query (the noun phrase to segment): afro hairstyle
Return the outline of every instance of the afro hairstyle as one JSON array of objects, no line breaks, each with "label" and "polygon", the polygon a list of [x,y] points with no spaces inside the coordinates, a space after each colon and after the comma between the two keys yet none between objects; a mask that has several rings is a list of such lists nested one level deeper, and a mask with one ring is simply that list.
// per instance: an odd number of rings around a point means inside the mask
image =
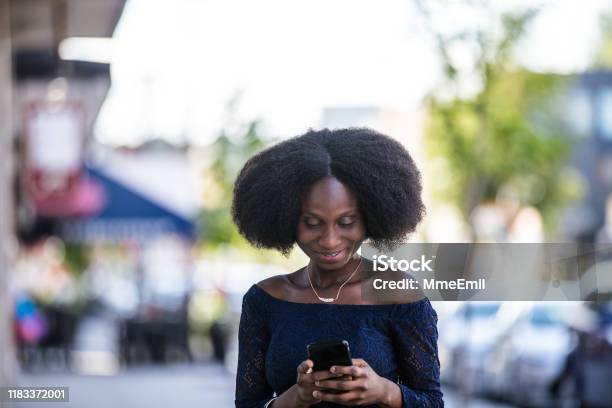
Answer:
[{"label": "afro hairstyle", "polygon": [[276,249],[287,256],[296,242],[297,228],[302,206],[302,200],[316,182],[328,176],[333,176],[346,186],[355,195],[365,223],[366,237],[371,245],[379,249],[391,249],[404,242],[407,234],[413,232],[425,213],[425,208],[421,198],[421,176],[411,157],[399,142],[368,128],[310,130],[306,133],[271,146],[250,158],[241,170],[235,182],[233,193],[232,217],[240,233],[253,245],[260,248]]}]

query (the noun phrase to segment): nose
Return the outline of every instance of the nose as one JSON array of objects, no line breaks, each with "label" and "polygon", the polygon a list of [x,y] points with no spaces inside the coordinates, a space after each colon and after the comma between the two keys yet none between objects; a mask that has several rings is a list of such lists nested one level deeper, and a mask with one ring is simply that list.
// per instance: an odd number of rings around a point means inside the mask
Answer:
[{"label": "nose", "polygon": [[320,239],[320,243],[321,247],[327,250],[334,250],[338,248],[341,242],[340,235],[334,226],[329,226],[324,232]]}]

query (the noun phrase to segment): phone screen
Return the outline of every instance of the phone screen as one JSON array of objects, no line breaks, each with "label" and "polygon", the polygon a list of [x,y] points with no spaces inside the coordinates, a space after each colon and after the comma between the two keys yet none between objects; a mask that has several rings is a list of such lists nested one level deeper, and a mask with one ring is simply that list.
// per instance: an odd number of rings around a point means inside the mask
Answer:
[{"label": "phone screen", "polygon": [[352,363],[349,345],[346,340],[334,340],[330,341],[323,341],[312,343],[307,346],[308,356],[314,363],[313,371],[329,370],[331,366],[336,365],[350,366]]}]

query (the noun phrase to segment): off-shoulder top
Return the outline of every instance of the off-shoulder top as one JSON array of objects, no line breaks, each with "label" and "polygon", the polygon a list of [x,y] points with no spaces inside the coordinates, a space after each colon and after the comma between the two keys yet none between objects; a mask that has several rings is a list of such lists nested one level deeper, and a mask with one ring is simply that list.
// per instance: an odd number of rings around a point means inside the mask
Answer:
[{"label": "off-shoulder top", "polygon": [[[242,311],[239,328],[239,353],[235,403],[237,408],[262,408],[275,395],[280,395],[296,383],[298,365],[307,358],[306,345],[312,342],[322,340],[343,339],[349,342],[352,356],[366,361],[377,374],[397,383],[401,390],[404,408],[429,407],[444,407],[439,379],[439,361],[437,351],[437,316],[427,297],[413,303],[397,304],[365,305],[311,303],[299,303],[279,299],[271,295],[257,285],[253,285],[243,297]],[[319,408],[345,407],[334,403],[322,402],[312,406]]]}]

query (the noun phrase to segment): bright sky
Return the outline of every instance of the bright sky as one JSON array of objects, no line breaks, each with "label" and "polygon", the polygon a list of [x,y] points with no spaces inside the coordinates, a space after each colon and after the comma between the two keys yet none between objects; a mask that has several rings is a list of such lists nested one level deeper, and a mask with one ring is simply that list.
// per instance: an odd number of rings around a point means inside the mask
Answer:
[{"label": "bright sky", "polygon": [[[112,73],[113,84],[96,126],[96,137],[102,142],[117,144],[136,144],[153,134],[178,142],[183,136],[196,143],[209,143],[226,122],[227,103],[237,95],[241,95],[237,116],[239,120],[263,119],[267,129],[274,136],[291,136],[320,125],[322,109],[328,107],[376,106],[409,111],[416,109],[424,96],[440,79],[434,46],[411,0],[368,1],[364,0],[310,0],[306,2],[279,0],[129,0],[115,34]],[[534,69],[568,72],[585,70],[598,39],[597,13],[612,4],[611,0],[553,0],[536,22],[528,39],[518,51],[522,61]],[[444,19],[439,24],[479,23],[478,18],[460,10]],[[514,0],[503,5],[527,2]]]}]

